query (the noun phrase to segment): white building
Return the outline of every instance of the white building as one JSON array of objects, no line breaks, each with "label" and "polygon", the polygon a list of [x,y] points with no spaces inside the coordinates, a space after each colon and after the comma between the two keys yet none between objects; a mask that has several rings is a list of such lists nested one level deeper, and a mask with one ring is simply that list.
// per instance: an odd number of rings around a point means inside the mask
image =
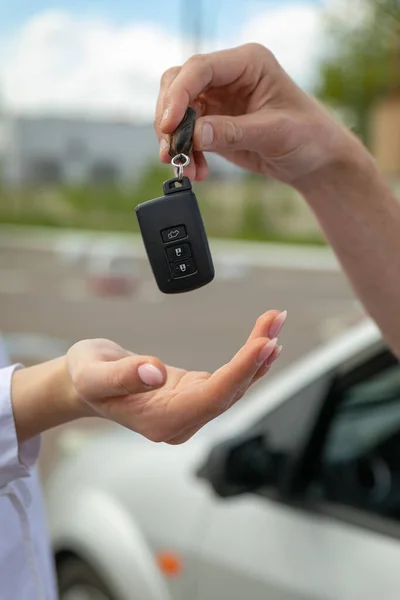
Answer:
[{"label": "white building", "polygon": [[[6,185],[74,183],[128,182],[137,178],[143,168],[148,164],[158,160],[158,144],[152,124],[137,124],[130,122],[105,121],[73,118],[20,116],[4,118],[1,127],[1,157],[2,179]],[[242,172],[219,157],[209,155],[210,170],[213,176],[231,177],[238,175]]]}]

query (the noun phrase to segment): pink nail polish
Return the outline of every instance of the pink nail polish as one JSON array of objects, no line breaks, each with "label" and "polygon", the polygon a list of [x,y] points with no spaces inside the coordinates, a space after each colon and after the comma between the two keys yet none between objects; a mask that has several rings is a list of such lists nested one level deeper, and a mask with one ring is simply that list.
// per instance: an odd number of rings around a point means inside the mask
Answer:
[{"label": "pink nail polish", "polygon": [[265,364],[265,366],[272,366],[272,365],[279,357],[281,353],[283,348],[282,345],[280,346],[278,346],[270,357],[266,359]]},{"label": "pink nail polish", "polygon": [[269,329],[269,333],[268,334],[270,338],[274,338],[278,336],[287,318],[287,312],[286,310],[282,312],[274,319]]},{"label": "pink nail polish", "polygon": [[258,356],[257,361],[259,364],[263,364],[266,360],[270,358],[275,350],[277,345],[277,338],[270,340],[261,350]]},{"label": "pink nail polish", "polygon": [[139,365],[138,370],[138,374],[140,379],[145,385],[153,387],[157,386],[162,384],[164,380],[164,376],[160,370],[150,363]]}]

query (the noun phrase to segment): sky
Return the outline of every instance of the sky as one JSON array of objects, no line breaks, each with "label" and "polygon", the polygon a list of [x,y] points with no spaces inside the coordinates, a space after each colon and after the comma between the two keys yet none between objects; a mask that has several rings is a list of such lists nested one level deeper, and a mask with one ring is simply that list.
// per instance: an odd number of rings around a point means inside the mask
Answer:
[{"label": "sky", "polygon": [[[184,9],[188,6],[198,6],[196,0],[61,0],[14,0],[0,3],[0,101],[3,111],[23,113],[86,113],[98,116],[150,120],[153,116],[160,77],[167,68],[184,62],[195,50],[189,26],[192,12]],[[259,42],[269,47],[292,77],[303,87],[312,89],[324,45],[322,10],[326,4],[337,0],[202,0],[202,51],[206,52],[250,42]]]}]

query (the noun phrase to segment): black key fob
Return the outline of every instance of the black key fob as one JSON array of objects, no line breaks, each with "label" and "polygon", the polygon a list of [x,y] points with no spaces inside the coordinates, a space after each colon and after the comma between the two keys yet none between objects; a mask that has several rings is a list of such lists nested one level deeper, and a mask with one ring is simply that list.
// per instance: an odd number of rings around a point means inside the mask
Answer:
[{"label": "black key fob", "polygon": [[169,294],[187,292],[201,287],[211,282],[214,277],[214,268],[207,237],[197,200],[190,181],[187,177],[183,177],[180,185],[178,178],[167,180],[163,185],[164,196],[142,203],[135,208],[141,233],[150,264],[159,289],[164,293]]}]

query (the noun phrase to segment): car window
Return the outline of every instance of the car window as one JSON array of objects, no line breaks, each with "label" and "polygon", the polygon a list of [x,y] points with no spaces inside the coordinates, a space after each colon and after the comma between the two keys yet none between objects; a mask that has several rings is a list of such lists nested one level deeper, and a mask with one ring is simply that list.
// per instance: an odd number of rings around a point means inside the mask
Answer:
[{"label": "car window", "polygon": [[337,414],[328,435],[324,456],[325,463],[331,463],[336,461],[353,459],[370,451],[400,428],[400,365],[395,365],[378,374],[373,375],[366,381],[352,387],[343,394]]},{"label": "car window", "polygon": [[363,509],[382,516],[400,518],[400,364],[392,357],[385,365],[381,363],[378,369],[366,368],[362,377],[348,385],[336,387],[335,410],[319,458],[319,464],[316,477],[311,488],[326,500]]}]

